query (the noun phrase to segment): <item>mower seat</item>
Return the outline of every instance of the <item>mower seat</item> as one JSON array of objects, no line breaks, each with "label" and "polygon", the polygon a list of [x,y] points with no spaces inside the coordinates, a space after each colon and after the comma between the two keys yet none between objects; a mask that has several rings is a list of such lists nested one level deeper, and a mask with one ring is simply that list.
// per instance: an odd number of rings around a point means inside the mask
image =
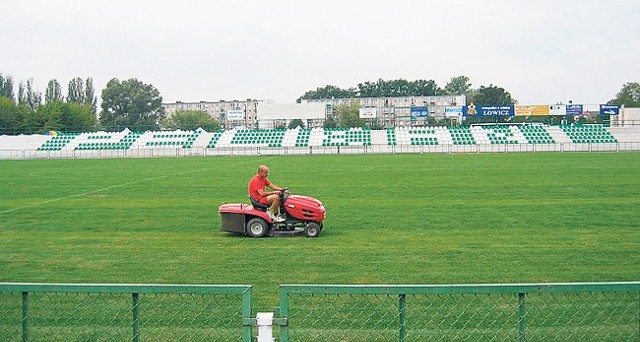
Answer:
[{"label": "mower seat", "polygon": [[258,210],[267,212],[268,206],[268,205],[263,204],[256,201],[250,196],[248,196],[250,200],[253,207]]}]

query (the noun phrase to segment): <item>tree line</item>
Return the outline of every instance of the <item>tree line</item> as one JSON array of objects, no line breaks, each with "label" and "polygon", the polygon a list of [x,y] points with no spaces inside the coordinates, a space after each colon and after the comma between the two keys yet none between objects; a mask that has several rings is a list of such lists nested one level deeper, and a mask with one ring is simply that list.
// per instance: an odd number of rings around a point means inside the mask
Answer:
[{"label": "tree line", "polygon": [[368,82],[360,83],[355,87],[351,87],[347,89],[342,89],[333,85],[328,85],[324,87],[308,91],[296,100],[299,104],[304,99],[361,98],[424,96],[455,96],[464,95],[468,103],[472,102],[480,105],[484,104],[499,105],[515,104],[517,102],[508,91],[501,87],[491,84],[487,86],[481,86],[478,88],[472,88],[472,84],[468,76],[457,76],[452,78],[444,87],[439,87],[435,80],[425,80],[421,79],[414,81],[408,81],[403,79],[391,80],[386,80],[380,79],[375,82]]},{"label": "tree line", "polygon": [[[56,79],[49,81],[44,95],[33,88],[33,79],[19,82],[16,95],[13,78],[0,73],[0,134],[29,134],[42,133],[52,130],[67,132],[82,132],[99,130],[112,131],[120,131],[126,127],[135,131],[170,129],[194,130],[201,127],[208,131],[214,131],[220,128],[220,123],[203,111],[178,111],[169,118],[163,110],[161,93],[152,85],[144,83],[134,78],[122,81],[115,78],[109,81],[101,93],[100,113],[97,109],[97,100],[92,78],[83,79],[78,77],[69,81],[65,97],[61,84]],[[465,95],[468,103],[497,105],[518,103],[508,91],[493,84],[473,88],[469,78],[465,76],[455,76],[442,88],[434,80],[423,80],[409,81],[401,79],[359,83],[356,87],[345,89],[330,85],[307,91],[297,99],[298,103],[305,99],[353,98],[376,97],[430,96],[447,95],[454,96]],[[640,84],[636,82],[628,82],[610,103],[640,108]],[[358,126],[362,124],[357,115],[357,103],[339,109],[337,118],[329,118],[326,123],[329,127],[341,127]]]}]

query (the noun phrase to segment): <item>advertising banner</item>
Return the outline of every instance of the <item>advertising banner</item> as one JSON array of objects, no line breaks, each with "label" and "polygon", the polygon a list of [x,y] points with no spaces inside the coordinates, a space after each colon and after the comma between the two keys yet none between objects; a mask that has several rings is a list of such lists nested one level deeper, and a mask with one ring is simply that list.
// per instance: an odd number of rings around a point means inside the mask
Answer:
[{"label": "advertising banner", "polygon": [[527,105],[515,105],[515,110],[514,108],[515,114],[515,116],[529,116],[533,115],[533,106]]},{"label": "advertising banner", "polygon": [[490,105],[478,106],[471,104],[466,107],[465,114],[467,116],[514,116],[514,105]]},{"label": "advertising banner", "polygon": [[546,105],[515,105],[515,116],[546,116],[550,114],[550,106]]},{"label": "advertising banner", "polygon": [[566,105],[566,114],[569,115],[582,115],[583,113],[583,106],[581,105],[576,105],[572,104],[570,105]]},{"label": "advertising banner", "polygon": [[418,107],[411,107],[411,117],[415,118],[420,117],[427,117],[429,112],[428,111],[428,107],[426,106],[422,106]]},{"label": "advertising banner", "polygon": [[244,110],[236,109],[232,109],[227,111],[227,120],[234,121],[242,121],[245,119],[245,115]]},{"label": "advertising banner", "polygon": [[359,118],[367,119],[368,118],[376,118],[376,108],[374,107],[367,107],[363,108],[359,108]]},{"label": "advertising banner", "polygon": [[533,105],[533,115],[536,116],[546,116],[550,114],[549,107],[548,105]]},{"label": "advertising banner", "polygon": [[557,104],[555,105],[550,105],[549,108],[549,115],[553,115],[564,116],[567,114],[565,105]]},{"label": "advertising banner", "polygon": [[620,112],[620,107],[619,105],[615,105],[604,104],[600,105],[600,115],[618,115]]},{"label": "advertising banner", "polygon": [[445,117],[458,117],[462,116],[464,111],[464,107],[462,106],[447,106],[449,107],[445,107]]}]

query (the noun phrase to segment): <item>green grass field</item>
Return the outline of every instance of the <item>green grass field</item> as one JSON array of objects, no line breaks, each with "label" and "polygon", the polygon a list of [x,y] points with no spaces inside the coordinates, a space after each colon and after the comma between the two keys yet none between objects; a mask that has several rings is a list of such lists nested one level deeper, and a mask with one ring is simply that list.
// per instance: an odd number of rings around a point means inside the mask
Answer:
[{"label": "green grass field", "polygon": [[[0,161],[0,282],[180,284],[253,284],[257,310],[270,310],[277,305],[278,284],[428,284],[640,281],[640,153],[532,153],[526,154],[297,156],[142,159]],[[270,180],[279,185],[289,187],[293,193],[315,196],[323,201],[329,213],[320,238],[272,238],[254,239],[221,232],[217,206],[224,202],[245,202],[246,184],[262,162],[271,168]]]}]

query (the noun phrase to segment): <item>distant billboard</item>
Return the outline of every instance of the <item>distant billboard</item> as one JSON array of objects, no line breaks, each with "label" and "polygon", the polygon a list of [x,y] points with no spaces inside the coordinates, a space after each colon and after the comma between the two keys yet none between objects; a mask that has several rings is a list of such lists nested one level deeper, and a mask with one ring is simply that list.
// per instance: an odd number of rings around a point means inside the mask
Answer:
[{"label": "distant billboard", "polygon": [[564,116],[567,114],[565,105],[557,104],[554,105],[550,105],[549,108],[549,115],[553,115]]},{"label": "distant billboard", "polygon": [[445,109],[444,114],[445,112],[445,117],[458,117],[462,116],[464,111],[464,107],[462,106],[446,106]]},{"label": "distant billboard", "polygon": [[615,105],[604,104],[600,105],[600,115],[618,115],[620,112],[620,107],[619,105]]},{"label": "distant billboard", "polygon": [[365,107],[363,108],[359,108],[359,117],[365,119],[367,119],[376,118],[377,114],[377,111],[375,107]]},{"label": "distant billboard", "polygon": [[514,110],[516,116],[546,116],[550,114],[550,107],[547,105],[515,105]]},{"label": "distant billboard", "polygon": [[566,114],[569,115],[582,115],[583,113],[583,105],[579,104],[569,104],[571,105],[566,105]]},{"label": "distant billboard", "polygon": [[515,105],[514,109],[515,115],[516,116],[529,116],[533,115],[533,106],[529,105]]},{"label": "distant billboard", "polygon": [[474,105],[473,103],[468,106],[466,106],[466,110],[464,112],[465,116],[514,116],[514,105]]},{"label": "distant billboard", "polygon": [[427,117],[429,114],[428,107],[426,106],[418,106],[416,107],[411,107],[410,112],[412,118],[423,117]]},{"label": "distant billboard", "polygon": [[234,121],[241,121],[245,120],[245,114],[244,110],[238,109],[232,109],[227,111],[227,120]]}]

